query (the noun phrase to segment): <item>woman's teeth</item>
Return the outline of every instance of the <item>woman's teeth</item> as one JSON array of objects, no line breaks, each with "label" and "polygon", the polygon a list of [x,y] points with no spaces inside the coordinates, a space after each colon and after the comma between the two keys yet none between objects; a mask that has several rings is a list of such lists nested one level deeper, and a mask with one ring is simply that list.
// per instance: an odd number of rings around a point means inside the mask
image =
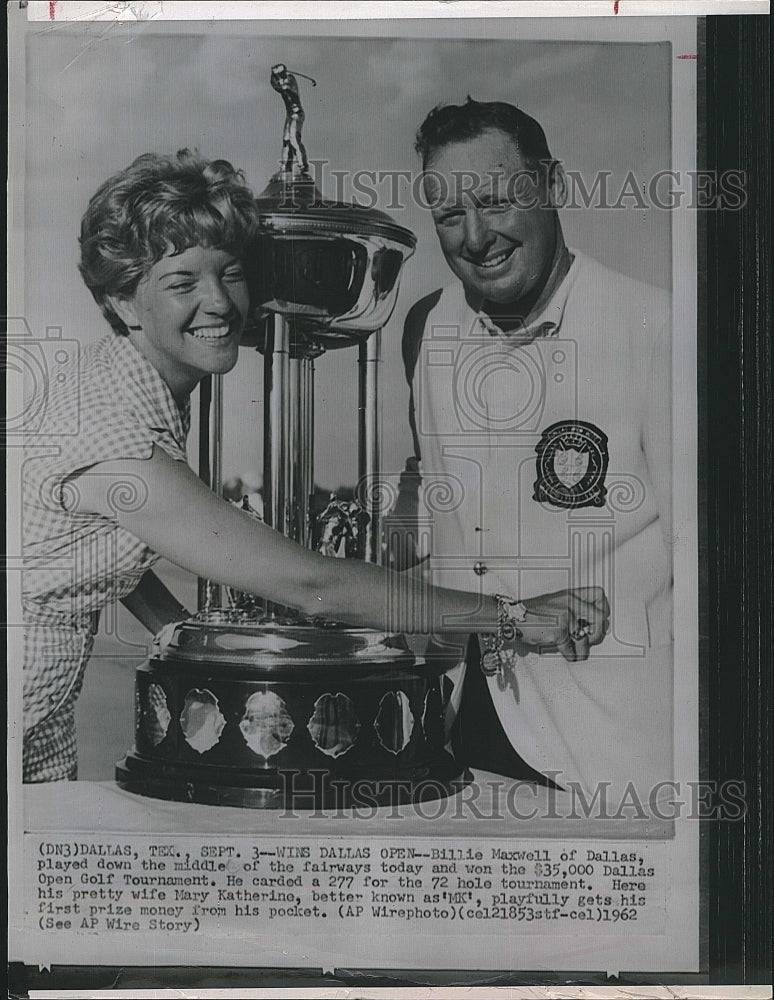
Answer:
[{"label": "woman's teeth", "polygon": [[230,329],[228,326],[220,326],[216,327],[191,329],[187,332],[196,339],[212,341],[223,339],[229,335]]}]

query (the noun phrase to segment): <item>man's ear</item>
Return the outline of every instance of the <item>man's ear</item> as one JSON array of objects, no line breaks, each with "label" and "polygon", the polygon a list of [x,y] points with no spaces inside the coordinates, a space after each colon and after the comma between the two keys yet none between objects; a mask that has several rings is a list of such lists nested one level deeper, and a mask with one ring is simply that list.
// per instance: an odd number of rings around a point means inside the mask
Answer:
[{"label": "man's ear", "polygon": [[125,325],[130,330],[134,330],[141,329],[134,303],[133,297],[131,298],[119,295],[108,295],[106,298],[107,302],[111,309]]},{"label": "man's ear", "polygon": [[568,185],[566,175],[564,171],[563,166],[560,161],[554,161],[548,168],[548,194],[551,207],[558,209],[563,207],[566,202],[568,193]]}]

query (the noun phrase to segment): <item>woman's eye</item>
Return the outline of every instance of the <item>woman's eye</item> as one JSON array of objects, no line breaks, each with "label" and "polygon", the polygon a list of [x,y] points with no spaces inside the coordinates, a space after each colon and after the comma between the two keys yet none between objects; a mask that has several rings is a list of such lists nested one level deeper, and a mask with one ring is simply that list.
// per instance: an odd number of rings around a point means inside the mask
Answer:
[{"label": "woman's eye", "polygon": [[241,282],[245,280],[245,275],[241,266],[229,269],[224,275],[224,280],[228,282]]},{"label": "woman's eye", "polygon": [[195,282],[180,282],[172,285],[168,286],[169,289],[175,291],[191,291],[195,286]]}]

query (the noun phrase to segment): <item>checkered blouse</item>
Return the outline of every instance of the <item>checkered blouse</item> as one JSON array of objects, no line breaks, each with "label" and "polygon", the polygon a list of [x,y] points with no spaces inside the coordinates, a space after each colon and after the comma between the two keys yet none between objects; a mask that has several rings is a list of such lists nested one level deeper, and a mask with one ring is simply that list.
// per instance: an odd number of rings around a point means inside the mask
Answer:
[{"label": "checkered blouse", "polygon": [[159,557],[143,542],[118,524],[117,516],[122,510],[142,508],[146,488],[140,476],[123,477],[108,486],[108,500],[116,514],[111,517],[74,511],[80,475],[100,475],[99,463],[119,459],[147,459],[156,444],[176,460],[186,461],[185,445],[190,421],[189,403],[180,410],[163,378],[124,336],[110,334],[56,374],[57,384],[42,386],[25,408],[26,414],[44,412],[43,421],[26,435],[23,473],[24,541],[23,605],[25,624],[25,661],[24,668],[25,780],[40,781],[75,776],[75,746],[73,713],[101,608],[129,594]]}]

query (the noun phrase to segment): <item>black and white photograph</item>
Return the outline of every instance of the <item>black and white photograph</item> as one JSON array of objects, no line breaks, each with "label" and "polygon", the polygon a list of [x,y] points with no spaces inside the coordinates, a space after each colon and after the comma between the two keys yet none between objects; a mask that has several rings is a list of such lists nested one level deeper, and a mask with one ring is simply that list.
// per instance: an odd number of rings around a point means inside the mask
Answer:
[{"label": "black and white photograph", "polygon": [[739,212],[747,200],[744,171],[699,169],[701,18],[670,17],[281,20],[170,16],[168,4],[133,4],[113,18],[60,2],[11,20],[10,280],[7,349],[9,664],[10,751],[11,959],[25,966],[334,969],[449,971],[448,983],[522,973],[645,977],[646,983],[706,972],[701,820],[739,821],[746,809],[743,782],[709,786],[700,757],[700,256],[702,211]]}]

